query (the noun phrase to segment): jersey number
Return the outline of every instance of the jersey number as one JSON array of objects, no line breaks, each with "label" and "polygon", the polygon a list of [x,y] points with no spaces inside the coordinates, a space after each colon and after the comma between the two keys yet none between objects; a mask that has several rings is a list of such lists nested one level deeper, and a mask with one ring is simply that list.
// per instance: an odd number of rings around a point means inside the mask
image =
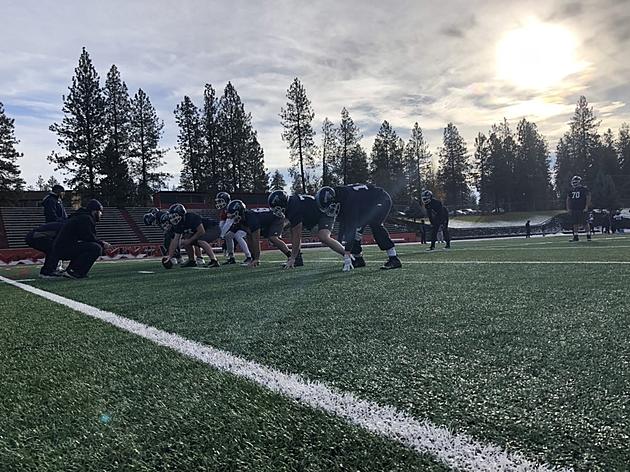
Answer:
[{"label": "jersey number", "polygon": [[365,190],[363,189],[367,190],[369,188],[365,185],[357,185],[352,187],[354,191]]},{"label": "jersey number", "polygon": [[575,199],[579,199],[580,197],[580,193],[579,191],[575,192],[576,191],[572,192],[572,197],[570,198]]}]

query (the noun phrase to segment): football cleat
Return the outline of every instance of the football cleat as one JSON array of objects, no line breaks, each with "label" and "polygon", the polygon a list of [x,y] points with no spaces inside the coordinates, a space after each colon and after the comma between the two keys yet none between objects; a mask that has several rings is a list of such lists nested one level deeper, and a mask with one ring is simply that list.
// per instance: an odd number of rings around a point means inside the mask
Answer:
[{"label": "football cleat", "polygon": [[251,263],[253,259],[251,257],[247,257],[241,264],[241,266],[247,266]]},{"label": "football cleat", "polygon": [[211,268],[216,268],[220,267],[219,261],[215,259],[211,259],[207,264],[206,267]]},{"label": "football cleat", "polygon": [[221,264],[224,265],[229,265],[236,264],[236,261],[234,257],[231,257],[226,260],[226,261]]},{"label": "football cleat", "polygon": [[399,268],[403,267],[402,266],[400,259],[396,256],[390,256],[388,260],[381,268],[383,270],[389,270]]},{"label": "football cleat", "polygon": [[197,264],[195,260],[189,260],[186,262],[180,266],[184,268],[197,267]]},{"label": "football cleat", "polygon": [[366,263],[362,255],[355,255],[352,263],[354,268],[361,268],[366,266]]}]

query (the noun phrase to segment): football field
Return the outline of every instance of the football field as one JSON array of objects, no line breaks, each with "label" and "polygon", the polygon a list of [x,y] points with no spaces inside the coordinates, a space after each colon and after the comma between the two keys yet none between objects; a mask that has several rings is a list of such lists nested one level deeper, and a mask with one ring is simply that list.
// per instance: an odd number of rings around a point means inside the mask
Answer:
[{"label": "football field", "polygon": [[263,253],[261,267],[252,270],[236,266],[163,270],[159,260],[96,264],[88,280],[38,280],[38,266],[0,269],[0,471],[184,470],[253,471],[630,470],[630,236],[597,236],[590,242],[569,243],[567,237],[453,242],[453,250],[427,253],[421,244],[398,246],[402,270],[380,271],[385,256],[372,246],[366,250],[367,267],[342,274],[341,259],[326,250],[306,250],[302,269],[282,270],[280,252]]}]

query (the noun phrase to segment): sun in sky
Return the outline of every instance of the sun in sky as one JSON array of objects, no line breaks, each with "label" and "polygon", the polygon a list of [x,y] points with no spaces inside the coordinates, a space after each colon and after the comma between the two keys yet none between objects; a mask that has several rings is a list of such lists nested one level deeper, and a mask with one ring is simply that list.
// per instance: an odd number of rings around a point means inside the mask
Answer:
[{"label": "sun in sky", "polygon": [[532,20],[520,28],[507,32],[497,44],[496,55],[498,77],[520,88],[543,91],[548,90],[561,84],[564,79],[582,69],[584,65],[577,60],[577,41],[574,35],[566,28],[552,23],[544,23]]}]

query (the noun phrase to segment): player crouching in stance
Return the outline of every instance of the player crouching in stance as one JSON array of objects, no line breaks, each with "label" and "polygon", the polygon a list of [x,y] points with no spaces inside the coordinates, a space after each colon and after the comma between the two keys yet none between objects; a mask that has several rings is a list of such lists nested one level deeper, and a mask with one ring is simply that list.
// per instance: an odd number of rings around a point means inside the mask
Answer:
[{"label": "player crouching in stance", "polygon": [[234,257],[234,241],[235,239],[245,256],[242,266],[248,266],[252,259],[246,239],[247,233],[242,230],[238,230],[232,219],[228,219],[226,209],[231,200],[230,194],[226,192],[218,192],[215,199],[215,207],[220,211],[219,224],[221,231],[221,238],[225,241],[228,259],[222,265],[228,265],[237,263]]},{"label": "player crouching in stance", "polygon": [[321,212],[332,218],[339,217],[340,225],[340,237],[345,244],[344,251],[344,262],[343,271],[348,271],[358,267],[364,267],[365,263],[362,253],[361,240],[363,232],[366,226],[370,226],[374,237],[380,249],[387,252],[388,261],[380,268],[386,270],[400,268],[402,263],[397,256],[395,246],[383,224],[389,214],[392,204],[391,197],[384,189],[368,184],[356,184],[352,185],[335,187],[322,187],[315,196],[316,203]]},{"label": "player crouching in stance", "polygon": [[252,259],[247,266],[254,267],[259,266],[260,258],[260,238],[266,238],[288,258],[291,256],[291,252],[286,245],[280,238],[284,227],[284,218],[277,217],[269,208],[265,208],[247,209],[244,203],[239,200],[232,200],[227,207],[227,218],[233,220],[238,232],[243,230],[247,235],[247,241],[252,255]]},{"label": "player crouching in stance", "polygon": [[57,267],[50,265],[56,260],[52,257],[52,249],[54,241],[65,221],[56,221],[54,222],[46,223],[30,231],[25,237],[25,241],[28,246],[44,253],[45,257],[44,263],[40,271],[39,277],[45,279],[54,279],[63,277],[63,271],[58,270]]},{"label": "player crouching in stance", "polygon": [[582,178],[576,175],[571,180],[571,188],[568,192],[566,200],[566,207],[570,217],[570,222],[572,226],[573,236],[571,242],[575,242],[579,241],[578,233],[581,226],[585,228],[588,242],[591,240],[591,232],[590,227],[586,221],[586,210],[591,208],[591,194],[589,189],[582,185]]},{"label": "player crouching in stance", "polygon": [[435,245],[440,228],[442,229],[446,244],[445,249],[450,249],[450,242],[451,240],[448,228],[449,220],[448,209],[438,200],[433,197],[433,193],[428,190],[424,190],[421,195],[422,202],[427,212],[432,228],[432,233],[431,244],[427,251],[432,251],[435,249]]},{"label": "player crouching in stance", "polygon": [[204,218],[195,213],[187,212],[184,206],[180,204],[174,204],[169,209],[168,214],[162,217],[168,221],[174,233],[174,237],[169,246],[167,255],[161,260],[165,268],[170,269],[173,265],[172,259],[177,248],[181,245],[188,255],[188,261],[181,267],[197,267],[194,252],[194,246],[202,248],[209,255],[210,259],[207,267],[219,267],[218,261],[213,251],[211,244],[219,239],[220,234],[219,223],[215,220]]},{"label": "player crouching in stance", "polygon": [[318,237],[321,242],[342,256],[345,254],[344,247],[336,240],[331,237],[331,233],[336,218],[324,214],[318,207],[314,197],[309,195],[293,195],[289,197],[284,190],[276,190],[269,195],[268,202],[269,206],[275,215],[288,220],[291,228],[291,255],[284,267],[289,268],[303,266],[303,262],[301,250],[301,240],[303,228],[310,230],[316,226],[318,227]]}]

